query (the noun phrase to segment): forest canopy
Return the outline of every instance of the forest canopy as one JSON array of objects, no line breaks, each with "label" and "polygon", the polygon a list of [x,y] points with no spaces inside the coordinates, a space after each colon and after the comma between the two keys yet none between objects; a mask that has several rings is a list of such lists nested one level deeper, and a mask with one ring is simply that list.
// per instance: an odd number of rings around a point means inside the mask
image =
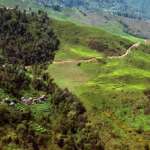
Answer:
[{"label": "forest canopy", "polygon": [[55,35],[51,26],[51,21],[45,12],[38,11],[38,13],[22,11],[18,10],[17,8],[13,9],[0,8],[0,117],[0,149],[40,150],[46,150],[50,149],[61,150],[80,150],[78,149],[87,150],[104,150],[97,124],[93,127],[88,118],[86,109],[79,99],[67,89],[61,89],[54,82],[49,73],[45,69],[47,65],[45,62],[51,62],[54,60],[55,52],[59,46],[59,41]]},{"label": "forest canopy", "polygon": [[4,8],[0,8],[0,25],[1,23],[0,30],[0,54],[4,56],[7,60],[9,63],[16,64],[31,65],[36,63],[40,63],[48,61],[53,61],[55,55],[55,51],[57,50],[59,45],[59,41],[55,35],[50,25],[49,25],[51,20],[49,18],[46,13],[42,12],[43,11],[38,11],[38,13],[30,12],[30,13],[25,11],[25,9],[22,13],[18,8],[12,9],[8,9]]}]

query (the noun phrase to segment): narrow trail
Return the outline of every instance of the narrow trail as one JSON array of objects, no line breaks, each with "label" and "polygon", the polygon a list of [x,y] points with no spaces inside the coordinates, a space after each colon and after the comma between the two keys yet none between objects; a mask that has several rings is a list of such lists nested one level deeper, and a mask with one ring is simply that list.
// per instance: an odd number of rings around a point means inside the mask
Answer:
[{"label": "narrow trail", "polygon": [[[64,64],[77,63],[77,64],[80,63],[97,62],[97,58],[96,57],[92,57],[92,58],[77,60],[68,60],[64,61],[66,60],[62,61],[64,60],[60,61],[54,61],[53,64]],[[128,48],[124,54],[120,56],[108,56],[109,59],[120,59],[125,57],[130,53],[132,49],[139,47],[141,43],[139,42],[136,43],[132,45],[132,46]],[[8,9],[13,9],[15,8],[7,7],[5,8]],[[148,40],[144,40],[145,44],[149,41]],[[1,6],[0,8],[2,8]]]},{"label": "narrow trail", "polygon": [[81,63],[95,62],[97,61],[96,57],[93,57],[91,58],[78,60],[73,60],[59,61],[54,61],[53,64],[71,64],[71,63],[73,64],[76,63],[74,64],[78,63],[76,64]]},{"label": "narrow trail", "polygon": [[[60,61],[62,60],[58,61],[54,61],[53,64],[73,64],[84,63],[93,62],[97,62],[97,58],[96,57],[92,57],[92,58],[77,60],[66,60],[62,61],[64,60]],[[124,54],[120,56],[110,56],[107,58],[112,59],[121,59],[127,56],[128,54],[129,56],[129,52],[130,53],[132,49],[139,47],[141,43],[139,42],[136,43],[132,45],[132,46],[128,48]]]},{"label": "narrow trail", "polygon": [[107,58],[112,59],[116,59],[114,58],[120,59],[126,57],[128,54],[129,56],[129,52],[130,53],[132,49],[139,47],[141,43],[139,42],[136,43],[132,45],[132,46],[128,48],[124,54],[120,56],[111,56]]}]

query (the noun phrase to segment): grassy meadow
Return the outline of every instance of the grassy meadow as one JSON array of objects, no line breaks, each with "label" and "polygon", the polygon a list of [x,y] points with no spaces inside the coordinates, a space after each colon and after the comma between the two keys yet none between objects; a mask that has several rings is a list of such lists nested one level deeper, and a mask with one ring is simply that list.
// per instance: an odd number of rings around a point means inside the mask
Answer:
[{"label": "grassy meadow", "polygon": [[[71,41],[67,40],[60,48],[60,50],[56,55],[55,61],[74,60],[88,59],[93,57],[97,58],[97,62],[81,63],[82,64],[75,63],[53,64],[49,66],[49,72],[55,80],[58,85],[63,88],[67,88],[77,95],[86,107],[91,117],[92,122],[100,123],[104,122],[101,131],[102,132],[104,141],[110,136],[116,135],[107,143],[112,145],[117,142],[120,143],[124,142],[129,143],[130,146],[133,141],[133,149],[135,149],[136,143],[143,145],[148,139],[144,137],[150,132],[150,116],[143,113],[149,102],[147,98],[143,93],[146,90],[150,89],[150,58],[149,49],[146,53],[140,47],[134,50],[127,56],[121,59],[111,59],[102,51],[98,51],[91,49],[86,45],[80,42],[80,38],[77,46],[72,42],[76,36],[73,36],[71,32],[72,39]],[[142,39],[139,40],[129,37],[129,42],[134,43],[138,41],[142,43]],[[112,40],[113,42],[107,42],[111,44],[115,41],[118,45],[118,36],[115,40],[114,36],[113,38],[108,39],[108,41]],[[99,36],[98,31],[94,34],[90,27],[90,36]],[[128,140],[129,136],[133,140],[132,142]],[[101,39],[104,38],[104,34],[101,34]],[[81,31],[79,37],[82,38],[82,33]],[[87,37],[87,34],[85,34],[85,41]],[[65,39],[63,34],[61,38]],[[109,38],[109,34],[105,33]],[[72,30],[73,33],[77,30]]]}]

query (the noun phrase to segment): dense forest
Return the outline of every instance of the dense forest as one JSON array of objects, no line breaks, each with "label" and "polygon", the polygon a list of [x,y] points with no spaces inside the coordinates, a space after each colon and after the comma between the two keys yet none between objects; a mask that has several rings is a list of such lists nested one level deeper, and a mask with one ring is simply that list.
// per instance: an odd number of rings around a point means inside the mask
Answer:
[{"label": "dense forest", "polygon": [[[21,11],[17,7],[14,9],[0,8],[0,83],[0,149],[5,150],[62,150],[102,150],[104,149],[99,131],[98,125],[93,125],[88,118],[87,111],[79,99],[66,89],[62,89],[57,86],[49,73],[45,71],[48,63],[50,63],[54,60],[55,52],[59,46],[59,41],[52,29],[49,25],[51,21],[45,12],[38,11],[38,13]],[[46,105],[46,109],[41,107]],[[41,97],[36,99],[32,97]]]},{"label": "dense forest", "polygon": [[48,25],[50,21],[46,13],[39,11],[38,14],[33,13],[35,12],[30,13],[26,13],[26,11],[22,12],[20,12],[16,7],[15,11],[8,9],[2,8],[0,11],[0,25],[1,23],[0,30],[0,47],[2,52],[1,53],[7,58],[9,63],[18,64],[31,65],[31,64],[43,62],[49,60],[53,60],[54,56],[54,51],[58,49],[59,42],[56,37],[54,33],[50,27]]}]

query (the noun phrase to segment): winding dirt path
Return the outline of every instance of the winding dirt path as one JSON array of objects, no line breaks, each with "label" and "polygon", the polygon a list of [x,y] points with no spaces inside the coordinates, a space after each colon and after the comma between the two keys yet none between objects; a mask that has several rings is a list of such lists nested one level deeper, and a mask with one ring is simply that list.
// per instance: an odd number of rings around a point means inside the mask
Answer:
[{"label": "winding dirt path", "polygon": [[[97,62],[97,58],[96,57],[92,57],[92,58],[77,60],[66,60],[62,61],[64,60],[60,61],[62,60],[58,61],[54,61],[53,64],[72,64],[70,63],[74,64],[83,63],[93,62]],[[112,59],[121,59],[125,57],[130,53],[132,49],[139,47],[141,43],[139,42],[136,43],[132,45],[132,46],[128,48],[124,54],[120,56],[110,56],[107,58]]]},{"label": "winding dirt path", "polygon": [[[81,63],[96,62],[97,62],[97,58],[96,57],[92,57],[92,58],[77,60],[68,60],[64,61],[66,60],[62,61],[64,60],[60,61],[54,61],[53,64],[67,64],[70,63],[68,64],[73,63],[78,63],[76,64]],[[136,43],[132,45],[132,46],[128,48],[124,54],[120,56],[108,56],[109,59],[120,59],[125,57],[130,53],[132,49],[139,47],[141,43],[139,42]],[[5,8],[8,9],[13,9],[15,8],[7,7]],[[144,40],[145,44],[150,41],[148,41],[148,40]],[[2,8],[1,6],[0,8]]]},{"label": "winding dirt path", "polygon": [[97,61],[96,57],[93,57],[91,58],[78,60],[70,60],[58,61],[54,61],[53,64],[69,64],[67,63],[71,64],[70,63],[74,64],[78,63],[76,64],[81,63],[95,62]]},{"label": "winding dirt path", "polygon": [[120,56],[111,56],[107,58],[114,59],[115,58],[120,59],[126,57],[128,54],[129,56],[129,52],[130,53],[132,49],[139,47],[141,43],[139,42],[136,43],[132,45],[132,46],[128,48],[124,54]]}]

